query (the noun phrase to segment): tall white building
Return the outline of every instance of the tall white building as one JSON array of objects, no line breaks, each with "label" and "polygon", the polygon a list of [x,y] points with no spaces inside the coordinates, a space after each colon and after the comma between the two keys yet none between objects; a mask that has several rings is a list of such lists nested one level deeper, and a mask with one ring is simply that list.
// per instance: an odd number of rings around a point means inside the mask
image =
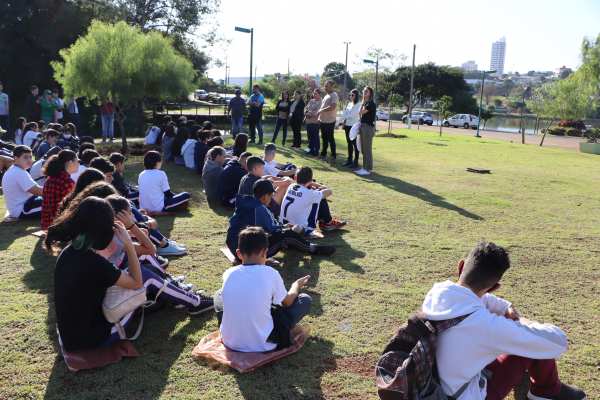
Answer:
[{"label": "tall white building", "polygon": [[478,69],[478,65],[474,62],[476,61],[468,61],[462,64],[462,69],[465,71],[477,71]]},{"label": "tall white building", "polygon": [[496,42],[492,43],[492,50],[490,66],[490,70],[497,70],[497,76],[501,76],[504,72],[504,68],[506,48],[506,41],[505,36]]}]

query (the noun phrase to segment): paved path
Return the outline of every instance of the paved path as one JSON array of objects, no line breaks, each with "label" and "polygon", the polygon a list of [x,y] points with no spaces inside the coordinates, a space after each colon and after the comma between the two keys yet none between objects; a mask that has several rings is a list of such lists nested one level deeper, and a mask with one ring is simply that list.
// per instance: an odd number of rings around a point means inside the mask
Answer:
[{"label": "paved path", "polygon": [[[586,139],[574,137],[558,136],[546,135],[543,146],[549,147],[553,147],[572,150],[579,151],[579,142],[586,142]],[[503,132],[499,131],[485,130],[480,130],[480,136],[485,138],[512,142],[517,143],[521,143],[522,138],[520,133]],[[442,133],[445,134],[456,134],[466,136],[476,136],[476,130],[460,128],[444,127]],[[532,145],[539,145],[543,136],[525,133],[525,143]],[[388,126],[388,121],[377,121],[377,127],[382,133],[387,132]],[[408,128],[408,125],[399,121],[392,121],[392,129]],[[418,129],[429,131],[439,132],[439,126],[427,126],[421,125]],[[413,130],[417,131],[417,124],[412,125]]]}]

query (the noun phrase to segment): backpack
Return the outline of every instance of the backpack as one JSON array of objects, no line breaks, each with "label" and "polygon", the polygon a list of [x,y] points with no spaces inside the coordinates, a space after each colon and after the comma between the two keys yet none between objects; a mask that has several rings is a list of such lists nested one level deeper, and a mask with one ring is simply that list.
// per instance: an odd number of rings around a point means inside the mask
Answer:
[{"label": "backpack", "polygon": [[[40,146],[44,141],[43,137],[42,136],[38,136],[37,138],[33,140],[30,147],[32,151],[32,155],[35,157]],[[36,159],[37,161],[37,156]]]},{"label": "backpack", "polygon": [[471,314],[444,321],[429,321],[421,310],[419,313],[411,316],[408,321],[399,328],[385,348],[376,366],[376,384],[379,397],[383,400],[417,399],[428,400],[453,400],[459,397],[467,388],[470,382],[465,383],[454,395],[448,397],[442,390],[435,358],[437,347],[437,335],[461,322]]}]

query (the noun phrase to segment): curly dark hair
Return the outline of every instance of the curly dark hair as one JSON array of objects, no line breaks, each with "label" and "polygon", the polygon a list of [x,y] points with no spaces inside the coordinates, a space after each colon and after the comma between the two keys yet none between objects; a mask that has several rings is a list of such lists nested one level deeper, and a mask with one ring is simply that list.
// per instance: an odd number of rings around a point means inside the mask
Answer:
[{"label": "curly dark hair", "polygon": [[460,280],[472,289],[477,291],[492,288],[495,284],[499,282],[503,275],[510,267],[510,261],[508,253],[506,249],[491,242],[484,241],[478,244],[471,252],[467,258],[464,265]]}]

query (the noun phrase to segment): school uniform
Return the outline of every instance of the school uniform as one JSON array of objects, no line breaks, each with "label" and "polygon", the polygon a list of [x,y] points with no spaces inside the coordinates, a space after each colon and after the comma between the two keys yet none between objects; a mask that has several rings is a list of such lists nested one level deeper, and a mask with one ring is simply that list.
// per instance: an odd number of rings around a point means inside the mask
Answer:
[{"label": "school uniform", "polygon": [[43,198],[32,194],[27,191],[36,186],[36,182],[32,178],[27,172],[17,165],[14,165],[7,170],[2,179],[2,189],[7,210],[10,216],[14,218],[32,220],[41,218],[42,214],[42,208]]},{"label": "school uniform", "polygon": [[184,203],[189,201],[190,197],[189,193],[185,192],[171,197],[166,196],[164,192],[170,192],[170,189],[167,176],[165,172],[157,169],[149,169],[140,173],[138,181],[139,191],[139,203],[140,207],[149,211],[157,211],[170,212]]},{"label": "school uniform", "polygon": [[185,164],[186,168],[195,169],[195,159],[194,155],[195,151],[195,146],[199,141],[192,139],[188,139],[184,144],[181,149],[181,153],[184,159]]},{"label": "school uniform", "polygon": [[227,208],[231,208],[235,206],[235,200],[242,178],[247,175],[247,171],[242,166],[238,159],[232,159],[227,162],[222,170],[217,177],[216,186],[217,192],[217,196],[222,206]]}]

